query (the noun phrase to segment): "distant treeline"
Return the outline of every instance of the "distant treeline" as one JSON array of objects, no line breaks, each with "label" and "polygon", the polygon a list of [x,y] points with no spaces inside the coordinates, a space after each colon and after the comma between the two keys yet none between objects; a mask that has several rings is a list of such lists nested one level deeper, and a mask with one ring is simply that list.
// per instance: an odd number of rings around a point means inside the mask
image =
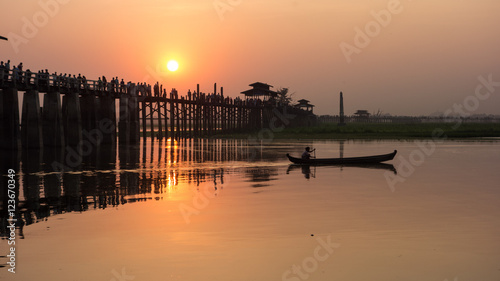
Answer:
[{"label": "distant treeline", "polygon": [[[474,116],[462,117],[450,116],[446,117],[442,116],[417,116],[419,117],[411,116],[345,116],[345,123],[400,123],[398,124],[406,123],[410,124],[415,123],[454,123],[458,122],[467,123],[500,123],[500,115],[472,115]],[[323,115],[318,117],[318,123],[340,123],[340,116]]]},{"label": "distant treeline", "polygon": [[457,122],[442,122],[400,123],[375,123],[349,122],[343,126],[333,123],[325,123],[315,126],[296,128],[287,128],[275,135],[276,138],[286,139],[291,138],[295,139],[299,138],[310,139],[389,139],[412,138],[433,138],[438,133],[444,138],[500,138],[500,122],[473,122],[470,120],[463,122]]}]

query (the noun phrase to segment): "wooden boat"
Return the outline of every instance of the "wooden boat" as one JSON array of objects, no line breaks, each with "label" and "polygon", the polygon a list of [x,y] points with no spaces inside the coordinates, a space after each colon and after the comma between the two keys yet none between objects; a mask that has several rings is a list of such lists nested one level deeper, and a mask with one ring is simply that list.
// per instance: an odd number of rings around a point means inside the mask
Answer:
[{"label": "wooden boat", "polygon": [[396,156],[397,150],[394,150],[394,152],[388,154],[369,156],[358,157],[338,158],[315,158],[307,159],[297,158],[293,157],[286,153],[286,155],[290,161],[296,164],[320,165],[339,164],[366,164],[379,163],[391,160]]}]

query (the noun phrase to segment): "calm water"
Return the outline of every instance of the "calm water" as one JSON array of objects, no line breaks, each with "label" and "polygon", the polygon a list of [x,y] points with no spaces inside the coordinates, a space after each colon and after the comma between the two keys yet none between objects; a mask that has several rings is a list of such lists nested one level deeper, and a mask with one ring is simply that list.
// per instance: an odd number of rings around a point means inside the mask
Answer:
[{"label": "calm water", "polygon": [[[278,141],[256,144],[243,140],[189,140],[180,142],[155,142],[133,147],[107,147],[83,149],[81,159],[73,151],[28,151],[18,155],[2,152],[2,238],[10,235],[7,225],[7,168],[16,170],[16,217],[18,221],[15,237],[16,274],[8,273],[9,240],[0,240],[0,279],[5,280],[268,280],[500,280],[500,194],[499,185],[500,141],[448,141],[440,143],[418,143],[411,141]],[[389,153],[397,148],[398,156],[386,165],[363,167],[332,166],[304,167],[290,165],[284,154],[300,155],[305,146],[316,147],[318,157],[358,156]]]}]

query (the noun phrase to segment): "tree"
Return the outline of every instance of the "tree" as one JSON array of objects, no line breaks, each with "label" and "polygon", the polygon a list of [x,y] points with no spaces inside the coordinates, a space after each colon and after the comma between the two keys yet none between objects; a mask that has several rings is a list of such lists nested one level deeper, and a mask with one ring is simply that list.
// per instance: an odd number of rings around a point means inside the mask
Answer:
[{"label": "tree", "polygon": [[379,108],[377,112],[372,114],[373,117],[381,117],[383,113],[383,110],[382,112]]},{"label": "tree", "polygon": [[277,102],[282,105],[290,105],[292,102],[292,96],[295,94],[293,93],[289,94],[289,89],[287,88],[279,88],[277,91]]}]

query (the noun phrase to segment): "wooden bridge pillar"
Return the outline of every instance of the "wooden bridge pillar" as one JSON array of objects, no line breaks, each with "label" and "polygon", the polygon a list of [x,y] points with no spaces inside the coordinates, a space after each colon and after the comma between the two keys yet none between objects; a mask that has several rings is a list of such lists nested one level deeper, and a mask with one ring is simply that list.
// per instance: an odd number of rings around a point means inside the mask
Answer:
[{"label": "wooden bridge pillar", "polygon": [[231,127],[231,123],[232,119],[231,112],[232,107],[230,98],[226,101],[229,102],[225,104],[224,111],[225,117],[223,118],[225,121],[223,130],[225,130],[225,133],[229,132]]},{"label": "wooden bridge pillar", "polygon": [[261,128],[269,128],[271,118],[273,117],[272,108],[271,106],[265,106],[265,107],[261,109],[262,113],[262,119]]},{"label": "wooden bridge pillar", "polygon": [[[240,104],[238,104],[236,108],[237,116],[236,124],[236,128],[237,132],[240,132],[242,128],[242,121],[243,113],[242,108]],[[242,101],[238,101],[239,103]]]},{"label": "wooden bridge pillar", "polygon": [[[4,123],[6,120],[4,117],[4,112],[3,108],[4,104],[3,99],[3,91],[0,87],[0,135],[1,133],[0,140],[0,149],[3,148],[4,136],[3,138],[4,132]],[[3,75],[3,69],[0,69],[0,75]],[[4,76],[0,77],[3,78],[3,77]],[[0,80],[1,82],[1,78]]]},{"label": "wooden bridge pillar", "polygon": [[89,132],[98,128],[97,124],[98,118],[98,101],[93,93],[82,96],[80,99],[81,109],[82,129]]},{"label": "wooden bridge pillar", "polygon": [[19,109],[18,92],[16,88],[8,88],[0,92],[0,121],[1,126],[0,137],[0,148],[8,149],[12,149],[16,150],[20,148],[21,143],[19,125]]},{"label": "wooden bridge pillar", "polygon": [[194,117],[193,115],[194,121],[193,119],[194,125],[194,136],[196,137],[200,137],[201,133],[200,134],[201,128],[201,101],[201,97],[199,88],[200,88],[198,83],[197,86],[196,94],[194,97],[194,105],[193,103],[194,109]]},{"label": "wooden bridge pillar", "polygon": [[192,134],[193,138],[199,137],[199,132],[200,128],[199,121],[199,114],[198,116],[199,108],[199,94],[195,92],[193,92],[192,99],[192,119],[191,123],[192,129]]},{"label": "wooden bridge pillar", "polygon": [[44,100],[42,116],[43,121],[43,138],[44,146],[55,147],[61,147],[65,145],[62,111],[60,93],[58,92],[49,92],[44,95]]},{"label": "wooden bridge pillar", "polygon": [[23,148],[42,148],[43,146],[42,125],[42,121],[40,109],[39,95],[38,91],[32,90],[28,90],[24,95],[23,102],[21,124],[21,134],[22,144]]},{"label": "wooden bridge pillar", "polygon": [[130,113],[129,100],[128,96],[122,95],[119,99],[119,122],[118,126],[119,126],[118,130],[119,134],[119,143],[122,144],[129,144],[130,142]]},{"label": "wooden bridge pillar", "polygon": [[98,113],[99,118],[98,122],[99,126],[99,129],[102,134],[102,138],[101,143],[104,144],[116,144],[116,108],[115,101],[114,97],[108,95],[104,95],[99,98],[98,102],[99,106],[99,115]]},{"label": "wooden bridge pillar", "polygon": [[142,101],[141,103],[141,107],[142,117],[141,115],[142,123],[142,135],[144,142],[144,144],[147,136],[147,126],[146,121],[147,123],[146,114],[146,107],[147,109],[146,101]]},{"label": "wooden bridge pillar", "polygon": [[232,118],[231,133],[234,133],[236,130],[236,108],[235,101],[233,98],[231,101],[231,110]]},{"label": "wooden bridge pillar", "polygon": [[168,103],[165,98],[165,100],[163,103],[163,109],[164,131],[164,136],[167,140],[170,136],[169,135],[169,128],[168,121],[169,123],[168,107]]},{"label": "wooden bridge pillar", "polygon": [[65,135],[65,141],[66,145],[72,146],[76,146],[81,144],[82,140],[82,128],[81,117],[80,102],[79,98],[78,93],[74,92],[67,92],[63,98],[63,103],[62,107],[63,115],[63,124]]},{"label": "wooden bridge pillar", "polygon": [[140,141],[140,135],[139,112],[139,107],[138,98],[136,94],[136,87],[134,86],[131,90],[131,95],[128,102],[129,106],[129,113],[130,133],[129,140],[131,144],[138,144]]},{"label": "wooden bridge pillar", "polygon": [[181,97],[181,105],[180,114],[181,126],[180,124],[181,132],[181,136],[182,138],[186,138],[187,136],[187,115],[186,102],[184,98],[185,97]]},{"label": "wooden bridge pillar", "polygon": [[[0,87],[0,149],[3,148],[4,144],[4,122],[6,122],[6,118],[4,118],[4,112],[3,108],[4,104],[3,99],[3,91]],[[3,69],[0,69],[0,75],[2,75],[2,77],[0,79],[3,78]]]},{"label": "wooden bridge pillar", "polygon": [[164,136],[163,133],[163,125],[162,118],[163,120],[162,113],[162,103],[164,103],[160,100],[158,100],[157,103],[157,107],[158,131],[158,139],[162,140]]},{"label": "wooden bridge pillar", "polygon": [[188,107],[189,113],[189,117],[188,115],[189,121],[189,137],[192,138],[194,137],[194,111],[195,107],[193,101],[193,94],[190,94],[189,97],[189,109]]},{"label": "wooden bridge pillar", "polygon": [[154,107],[154,103],[152,100],[149,104],[150,129],[150,137],[153,141],[156,136],[154,120],[154,114],[155,110]]},{"label": "wooden bridge pillar", "polygon": [[170,127],[170,137],[172,141],[174,140],[175,136],[174,130],[175,122],[174,103],[174,91],[170,92],[170,101],[169,105],[170,113],[170,119],[169,123]]}]

